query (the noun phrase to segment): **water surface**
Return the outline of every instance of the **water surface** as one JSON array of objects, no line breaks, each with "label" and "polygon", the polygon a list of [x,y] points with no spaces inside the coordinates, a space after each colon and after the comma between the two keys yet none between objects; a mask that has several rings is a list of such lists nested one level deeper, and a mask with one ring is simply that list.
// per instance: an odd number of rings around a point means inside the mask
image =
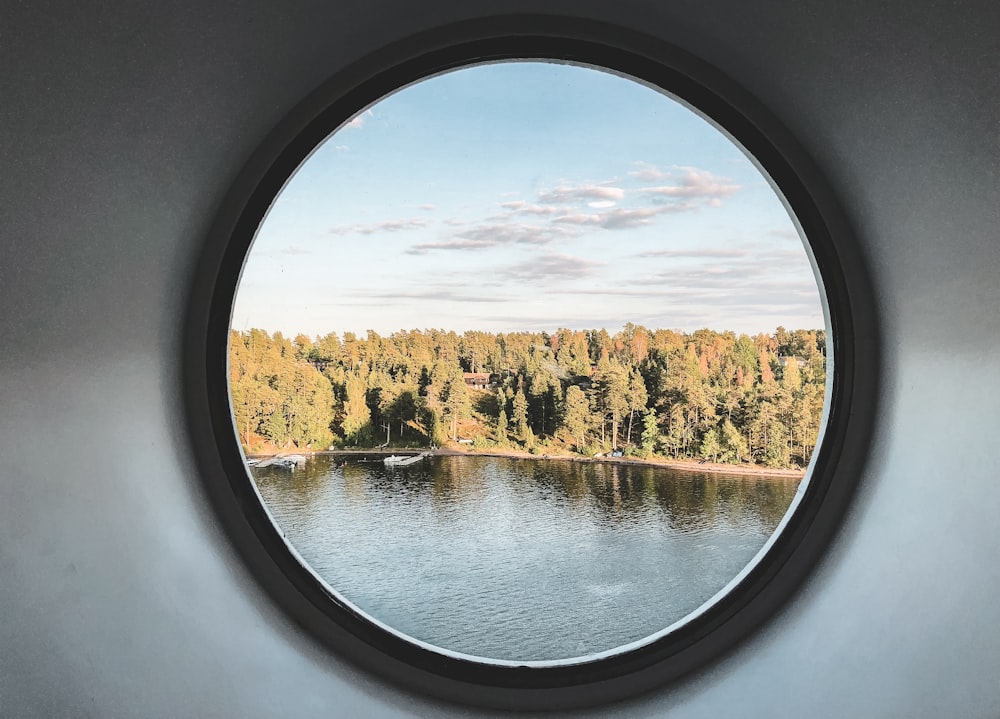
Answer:
[{"label": "water surface", "polygon": [[650,636],[690,613],[726,585],[760,549],[784,515],[796,491],[798,480],[685,472],[656,467],[596,463],[461,456],[432,457],[406,468],[386,468],[380,460],[363,461],[318,455],[294,472],[271,468],[253,470],[258,488],[281,530],[307,562],[331,587],[371,616],[412,637],[449,650],[492,659],[527,661],[564,659],[609,650]]}]

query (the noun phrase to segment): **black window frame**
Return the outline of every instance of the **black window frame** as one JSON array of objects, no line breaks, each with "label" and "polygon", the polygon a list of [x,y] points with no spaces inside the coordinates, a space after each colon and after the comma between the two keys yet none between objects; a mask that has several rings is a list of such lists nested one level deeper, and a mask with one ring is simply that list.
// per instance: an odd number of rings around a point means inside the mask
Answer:
[{"label": "black window frame", "polygon": [[[230,192],[207,239],[201,268],[189,304],[185,350],[185,381],[188,428],[209,499],[232,544],[267,597],[326,650],[390,682],[443,699],[482,707],[539,710],[580,708],[616,700],[664,686],[722,656],[774,616],[804,582],[825,553],[847,509],[867,456],[879,377],[878,337],[867,270],[844,214],[809,154],[769,111],[747,91],[708,63],[658,39],[590,19],[532,15],[511,15],[462,22],[420,33],[382,48],[339,71],[290,112],[258,148]],[[254,490],[233,425],[228,386],[228,341],[232,305],[246,253],[263,217],[287,180],[317,146],[353,115],[397,89],[442,72],[476,64],[507,60],[554,60],[608,69],[668,91],[711,119],[744,146],[777,185],[806,234],[825,291],[830,320],[828,335],[834,358],[827,422],[802,499],[765,555],[726,595],[693,619],[663,637],[641,647],[588,662],[540,667],[498,665],[458,658],[422,647],[382,628],[331,595],[313,573],[294,557]]]}]

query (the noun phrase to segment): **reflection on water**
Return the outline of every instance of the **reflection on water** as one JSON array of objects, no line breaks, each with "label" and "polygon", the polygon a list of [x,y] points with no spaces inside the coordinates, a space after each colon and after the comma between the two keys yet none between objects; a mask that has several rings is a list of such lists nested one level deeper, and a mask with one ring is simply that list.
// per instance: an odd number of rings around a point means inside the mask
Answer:
[{"label": "reflection on water", "polygon": [[342,460],[325,456],[312,458],[294,473],[272,468],[253,470],[258,488],[284,534],[316,572],[347,599],[377,619],[406,634],[442,648],[486,658],[523,661],[563,659],[604,651],[647,637],[684,617],[726,585],[760,549],[784,515],[796,491],[798,480],[683,472],[656,467],[597,463],[477,457],[434,457],[408,467],[386,469],[381,461]]}]

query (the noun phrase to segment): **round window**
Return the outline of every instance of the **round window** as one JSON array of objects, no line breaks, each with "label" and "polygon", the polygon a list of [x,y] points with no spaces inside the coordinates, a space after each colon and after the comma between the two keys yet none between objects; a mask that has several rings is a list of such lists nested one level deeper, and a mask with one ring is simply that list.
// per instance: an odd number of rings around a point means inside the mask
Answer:
[{"label": "round window", "polygon": [[844,433],[855,359],[846,293],[824,218],[789,163],[745,116],[684,74],[639,56],[543,37],[538,48],[566,45],[560,61],[537,60],[522,38],[476,54],[466,47],[432,53],[333,93],[334,99],[296,130],[256,188],[237,225],[217,286],[208,372],[227,368],[214,418],[242,510],[288,581],[333,628],[331,644],[360,642],[412,671],[487,689],[495,706],[541,706],[494,695],[539,689],[563,692],[551,707],[580,703],[581,687],[629,676],[632,689],[676,676],[724,649],[772,611],[800,580],[828,536],[847,495],[832,479]]}]

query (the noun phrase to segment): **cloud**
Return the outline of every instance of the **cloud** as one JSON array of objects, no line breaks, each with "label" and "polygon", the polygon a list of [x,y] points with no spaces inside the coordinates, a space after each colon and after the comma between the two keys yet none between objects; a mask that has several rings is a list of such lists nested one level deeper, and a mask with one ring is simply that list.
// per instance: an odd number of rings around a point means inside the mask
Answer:
[{"label": "cloud", "polygon": [[576,232],[560,227],[531,225],[522,223],[493,223],[479,225],[457,232],[452,240],[417,244],[407,250],[407,254],[419,255],[435,250],[480,250],[503,245],[545,245],[557,239],[574,236]]},{"label": "cloud", "polygon": [[432,211],[437,209],[437,205],[429,203],[425,203],[418,206],[420,210],[421,209],[427,211]]},{"label": "cloud", "polygon": [[706,170],[702,170],[692,167],[678,167],[669,175],[673,180],[673,184],[641,188],[640,193],[672,198],[684,198],[704,200],[716,206],[722,198],[727,197],[741,189],[741,185],[731,184],[730,180],[717,176]]},{"label": "cloud", "polygon": [[638,169],[627,173],[631,176],[642,182],[654,182],[665,178],[666,174],[650,163],[641,162],[637,162]]},{"label": "cloud", "polygon": [[581,213],[566,215],[556,218],[555,223],[590,226],[597,226],[610,230],[626,229],[653,223],[651,219],[665,210],[662,208],[643,208],[630,210],[618,208],[607,212],[589,214]]},{"label": "cloud", "polygon": [[564,206],[537,204],[531,204],[521,201],[512,201],[499,204],[501,208],[508,211],[506,212],[486,219],[495,220],[509,218],[514,216],[521,215],[544,217],[566,214],[572,211],[570,207]]},{"label": "cloud", "polygon": [[424,219],[401,219],[397,220],[386,220],[369,224],[357,224],[334,227],[329,230],[330,233],[340,235],[353,233],[366,235],[370,235],[383,232],[396,232],[400,231],[424,228],[430,224],[428,220]]},{"label": "cloud", "polygon": [[654,286],[679,291],[721,291],[758,295],[766,291],[780,291],[786,293],[809,293],[814,296],[818,290],[815,281],[801,265],[789,271],[776,270],[769,261],[749,260],[735,264],[673,265],[653,274],[631,279],[631,287],[641,288]]},{"label": "cloud", "polygon": [[575,313],[563,314],[542,315],[535,313],[530,316],[516,315],[487,315],[482,318],[484,322],[504,327],[498,331],[540,331],[555,332],[560,328],[606,328],[610,331],[621,327],[624,323],[622,317],[616,314],[604,316],[600,315]]},{"label": "cloud", "polygon": [[553,290],[553,293],[569,295],[584,295],[594,297],[606,296],[665,299],[713,302],[723,300],[754,304],[767,303],[815,304],[817,294],[816,287],[807,282],[791,280],[750,280],[735,284],[730,277],[714,277],[710,275],[705,277],[689,276],[685,282],[666,278],[647,279],[634,282],[630,288],[566,288]]},{"label": "cloud", "polygon": [[373,113],[371,109],[368,109],[351,118],[347,123],[344,124],[342,129],[359,129],[363,127],[368,118],[372,117]]},{"label": "cloud", "polygon": [[536,282],[570,278],[577,279],[592,275],[602,264],[565,254],[546,254],[498,270],[497,275],[505,279],[532,282]]},{"label": "cloud", "polygon": [[335,146],[334,145],[334,150],[338,152],[345,152],[350,151],[350,146],[349,146],[345,144],[340,144]]},{"label": "cloud", "polygon": [[600,201],[596,201],[588,202],[587,206],[594,209],[603,209],[612,207],[616,205],[616,202],[609,200],[604,200]]},{"label": "cloud", "polygon": [[[784,268],[799,271],[807,266],[808,261],[804,251],[797,249],[782,249],[762,247],[747,244],[731,247],[707,247],[669,248],[658,250],[649,250],[633,255],[640,258],[683,259],[705,260],[738,271],[744,272],[761,270],[772,274],[781,272]],[[739,262],[728,262],[724,265],[718,264],[717,260],[735,260]]]},{"label": "cloud", "polygon": [[510,301],[507,297],[490,296],[437,289],[432,289],[424,291],[394,292],[366,293],[366,297],[383,300],[445,301],[468,303],[494,303]]},{"label": "cloud", "polygon": [[541,245],[546,244],[557,238],[571,236],[575,234],[563,228],[545,227],[520,223],[504,223],[500,224],[484,224],[457,233],[456,237],[467,240],[484,241],[496,244],[518,244]]},{"label": "cloud", "polygon": [[435,250],[443,250],[447,251],[458,250],[481,250],[496,246],[495,243],[483,240],[448,240],[438,242],[422,243],[414,245],[405,251],[405,254],[414,255],[423,255]]},{"label": "cloud", "polygon": [[592,200],[622,200],[625,196],[625,190],[619,187],[591,184],[584,184],[576,186],[560,186],[550,190],[544,190],[538,193],[538,202],[550,204],[581,202]]},{"label": "cloud", "polygon": [[634,257],[647,258],[690,259],[742,259],[750,256],[751,250],[747,248],[734,248],[730,249],[714,248],[689,248],[685,249],[674,249],[654,250],[638,253]]},{"label": "cloud", "polygon": [[307,255],[312,254],[311,250],[295,245],[290,245],[280,250],[280,253],[286,255]]}]

